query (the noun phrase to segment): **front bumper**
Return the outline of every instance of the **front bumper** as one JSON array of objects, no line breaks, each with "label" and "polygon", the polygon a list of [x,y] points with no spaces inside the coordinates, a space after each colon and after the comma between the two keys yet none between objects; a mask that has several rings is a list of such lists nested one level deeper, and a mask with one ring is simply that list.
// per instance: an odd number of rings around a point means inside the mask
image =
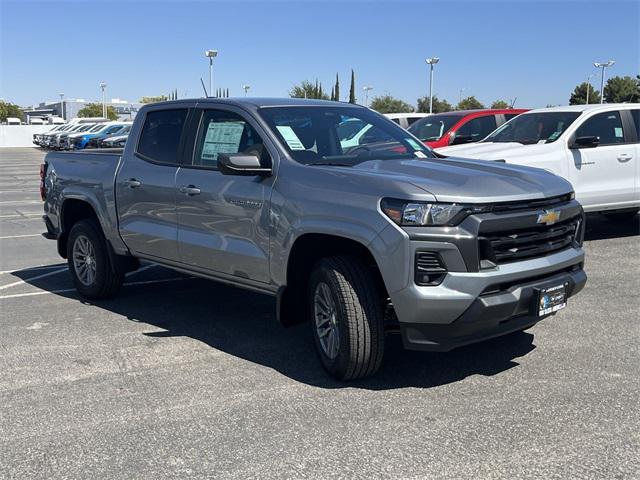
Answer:
[{"label": "front bumper", "polygon": [[[527,328],[550,315],[537,316],[537,306],[538,292],[544,288],[561,284],[565,285],[568,298],[578,293],[586,283],[587,277],[580,263],[562,271],[534,279],[494,284],[487,287],[466,309],[457,319],[450,323],[401,322],[400,328],[404,345],[407,349],[431,351],[446,351],[465,345],[478,342]],[[428,315],[421,320],[428,321]]]}]

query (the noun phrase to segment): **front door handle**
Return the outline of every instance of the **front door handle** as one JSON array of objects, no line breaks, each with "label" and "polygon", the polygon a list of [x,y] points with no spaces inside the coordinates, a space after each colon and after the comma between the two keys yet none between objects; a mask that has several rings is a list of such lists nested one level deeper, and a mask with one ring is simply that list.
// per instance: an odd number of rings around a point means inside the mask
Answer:
[{"label": "front door handle", "polygon": [[180,192],[189,196],[193,196],[201,194],[201,190],[197,187],[193,185],[189,185],[187,186],[180,186],[179,190]]},{"label": "front door handle", "polygon": [[134,178],[131,178],[127,180],[123,183],[128,187],[133,189],[135,188],[139,188],[142,184],[141,182]]},{"label": "front door handle", "polygon": [[630,161],[632,158],[632,156],[628,154],[620,154],[617,158],[619,162],[625,163],[626,162]]}]

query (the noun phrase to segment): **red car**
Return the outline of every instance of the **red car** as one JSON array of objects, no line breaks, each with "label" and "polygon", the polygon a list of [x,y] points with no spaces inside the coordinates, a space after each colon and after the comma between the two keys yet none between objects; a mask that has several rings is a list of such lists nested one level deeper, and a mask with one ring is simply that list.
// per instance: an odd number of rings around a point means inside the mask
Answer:
[{"label": "red car", "polygon": [[450,145],[469,143],[480,141],[502,124],[521,113],[528,111],[528,109],[484,109],[478,110],[455,111],[430,115],[415,122],[407,129],[428,146],[432,148],[438,148]]}]

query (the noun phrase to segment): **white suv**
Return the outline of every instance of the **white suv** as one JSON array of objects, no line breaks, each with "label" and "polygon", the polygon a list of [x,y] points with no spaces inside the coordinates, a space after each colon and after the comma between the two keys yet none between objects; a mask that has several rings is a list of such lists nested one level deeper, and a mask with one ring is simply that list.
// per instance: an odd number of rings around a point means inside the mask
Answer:
[{"label": "white suv", "polygon": [[640,104],[605,104],[601,105],[585,105],[537,109],[524,113],[504,124],[479,143],[446,147],[436,150],[441,154],[468,158],[503,161],[510,163],[543,168],[567,179],[573,184],[577,199],[581,202],[586,212],[604,211],[608,213],[620,213],[619,217],[626,218],[636,213],[640,207]]}]

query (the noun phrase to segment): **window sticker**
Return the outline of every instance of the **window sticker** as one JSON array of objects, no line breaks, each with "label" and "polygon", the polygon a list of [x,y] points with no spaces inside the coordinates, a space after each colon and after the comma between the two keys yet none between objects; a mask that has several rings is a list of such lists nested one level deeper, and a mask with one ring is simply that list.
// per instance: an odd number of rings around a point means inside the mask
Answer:
[{"label": "window sticker", "polygon": [[245,126],[244,122],[212,122],[209,123],[203,146],[201,158],[208,160],[217,160],[219,153],[236,153],[238,152],[241,139]]},{"label": "window sticker", "polygon": [[562,131],[555,131],[548,137],[548,141],[553,141],[555,140],[561,135]]},{"label": "window sticker", "polygon": [[304,146],[293,130],[290,126],[276,126],[276,127],[292,151],[306,150]]},{"label": "window sticker", "polygon": [[414,155],[419,158],[429,158],[423,152],[418,150],[414,152]]},{"label": "window sticker", "polygon": [[406,141],[416,150],[421,150],[421,148],[419,144],[414,140],[411,138],[405,138]]},{"label": "window sticker", "polygon": [[615,133],[615,137],[618,138],[623,138],[623,129],[620,127],[615,127],[614,129]]}]

